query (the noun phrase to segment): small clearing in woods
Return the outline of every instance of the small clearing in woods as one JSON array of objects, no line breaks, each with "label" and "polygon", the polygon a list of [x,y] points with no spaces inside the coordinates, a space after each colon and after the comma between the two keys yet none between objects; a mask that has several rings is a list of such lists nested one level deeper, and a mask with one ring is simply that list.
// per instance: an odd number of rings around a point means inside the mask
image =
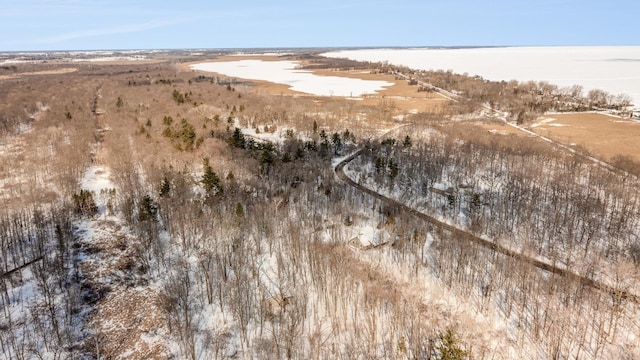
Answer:
[{"label": "small clearing in woods", "polygon": [[98,211],[96,218],[81,220],[75,224],[75,234],[79,239],[80,259],[79,266],[84,277],[84,286],[98,298],[89,320],[91,331],[89,346],[95,347],[97,353],[109,358],[125,355],[130,359],[164,359],[167,355],[168,332],[161,307],[160,291],[148,282],[145,265],[138,260],[139,247],[143,246],[140,239],[133,235],[122,219],[110,214],[115,195],[116,187],[110,178],[111,170],[104,166],[92,166],[87,169],[81,182],[82,189],[93,192]]}]

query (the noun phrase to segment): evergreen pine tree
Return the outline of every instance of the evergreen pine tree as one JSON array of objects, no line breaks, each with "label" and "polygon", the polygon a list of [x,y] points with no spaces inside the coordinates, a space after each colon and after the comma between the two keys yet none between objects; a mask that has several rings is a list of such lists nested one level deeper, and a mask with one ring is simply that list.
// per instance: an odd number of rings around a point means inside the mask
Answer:
[{"label": "evergreen pine tree", "polygon": [[154,200],[147,193],[142,199],[139,205],[138,214],[138,221],[144,221],[148,220],[157,221],[157,212],[158,208]]},{"label": "evergreen pine tree", "polygon": [[209,158],[204,158],[203,161],[204,169],[204,173],[202,178],[200,182],[202,183],[207,197],[219,195],[223,194],[223,189],[220,178],[216,175],[209,163]]},{"label": "evergreen pine tree", "polygon": [[406,148],[408,148],[412,146],[412,141],[409,135],[407,135],[404,140],[403,142],[403,146]]},{"label": "evergreen pine tree", "polygon": [[395,161],[394,162],[392,158],[388,161],[389,176],[391,179],[392,180],[396,178],[398,174],[399,171],[398,166]]},{"label": "evergreen pine tree", "polygon": [[342,140],[339,133],[338,134],[337,132],[332,135],[332,141],[334,148],[334,155],[338,155],[338,153],[342,146]]},{"label": "evergreen pine tree", "polygon": [[237,217],[244,217],[244,210],[242,204],[239,202],[238,202],[235,209],[235,213]]},{"label": "evergreen pine tree", "polygon": [[467,358],[469,354],[468,351],[464,350],[461,346],[460,342],[457,338],[454,331],[450,328],[444,333],[439,335],[440,343],[436,348],[440,354],[439,359],[444,360],[461,360]]},{"label": "evergreen pine tree", "polygon": [[325,131],[326,130],[321,130],[320,135],[321,140],[320,145],[320,155],[324,157],[324,156],[328,155],[329,149],[329,139]]},{"label": "evergreen pine tree", "polygon": [[245,144],[245,140],[244,136],[239,128],[236,127],[230,140],[229,141],[232,146],[238,148],[242,148],[242,149],[246,148]]},{"label": "evergreen pine tree", "polygon": [[91,216],[95,215],[98,211],[98,207],[95,202],[93,197],[94,193],[92,191],[81,189],[80,194],[73,194],[74,207],[77,213],[83,215]]},{"label": "evergreen pine tree", "polygon": [[160,189],[159,194],[159,196],[165,198],[170,196],[171,184],[168,178],[165,176],[163,179]]}]

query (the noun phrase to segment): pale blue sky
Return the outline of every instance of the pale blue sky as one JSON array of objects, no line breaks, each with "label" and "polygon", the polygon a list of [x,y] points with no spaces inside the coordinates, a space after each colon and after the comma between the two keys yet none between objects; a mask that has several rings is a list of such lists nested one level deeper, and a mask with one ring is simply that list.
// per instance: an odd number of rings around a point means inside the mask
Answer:
[{"label": "pale blue sky", "polygon": [[422,0],[370,1],[350,0],[296,1],[282,0],[260,1],[204,1],[182,0],[164,1],[132,0],[0,0],[0,51],[189,48],[307,47],[388,46],[483,46],[506,45],[640,45],[640,0],[583,1],[563,0]]}]

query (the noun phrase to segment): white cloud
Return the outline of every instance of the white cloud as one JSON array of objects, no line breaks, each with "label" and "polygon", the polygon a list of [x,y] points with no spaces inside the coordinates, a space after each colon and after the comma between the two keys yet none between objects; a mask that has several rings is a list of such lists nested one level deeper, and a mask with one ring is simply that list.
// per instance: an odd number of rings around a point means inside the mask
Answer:
[{"label": "white cloud", "polygon": [[171,20],[156,20],[142,23],[123,25],[107,28],[93,29],[89,29],[70,32],[37,39],[35,42],[40,43],[59,43],[71,40],[77,39],[94,37],[106,35],[125,34],[143,31],[178,24],[187,21],[186,19],[173,19]]}]

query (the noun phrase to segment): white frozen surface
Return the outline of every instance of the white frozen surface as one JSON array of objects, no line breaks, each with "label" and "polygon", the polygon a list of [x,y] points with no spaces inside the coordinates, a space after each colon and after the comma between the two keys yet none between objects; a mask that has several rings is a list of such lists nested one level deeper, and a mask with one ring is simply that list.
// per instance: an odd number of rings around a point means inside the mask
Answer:
[{"label": "white frozen surface", "polygon": [[309,71],[301,70],[297,62],[287,61],[238,60],[240,61],[216,62],[202,63],[191,65],[192,69],[196,70],[220,73],[228,76],[249,79],[261,80],[289,85],[292,90],[319,96],[339,96],[348,97],[361,96],[365,94],[372,94],[394,84],[384,81],[375,81],[333,76],[318,76]]},{"label": "white frozen surface", "polygon": [[292,55],[293,53],[285,51],[281,52],[266,52],[262,53],[258,52],[239,52],[229,55],[232,56],[240,56],[244,57],[245,56],[279,56]]},{"label": "white frozen surface", "polygon": [[94,191],[92,192],[99,193],[103,190],[113,189],[116,187],[110,179],[110,170],[103,166],[91,166],[86,170],[84,175],[81,181],[81,187],[85,190]]},{"label": "white frozen surface", "polygon": [[115,190],[116,188],[115,184],[111,181],[110,176],[111,173],[109,168],[104,166],[91,166],[86,170],[80,183],[82,189],[90,191],[94,193],[93,199],[98,207],[98,212],[100,216],[107,215],[106,209],[110,207],[109,204],[113,196],[109,194],[109,190]]},{"label": "white frozen surface", "polygon": [[640,46],[626,46],[622,47],[515,47],[493,48],[441,49],[372,49],[329,52],[321,55],[329,57],[346,58],[363,61],[387,61],[392,64],[401,65],[424,70],[451,70],[457,73],[467,73],[471,75],[478,75],[490,80],[546,81],[561,86],[582,85],[586,92],[591,89],[601,89],[615,95],[622,93],[631,96],[636,107],[640,107]]},{"label": "white frozen surface", "polygon": [[266,132],[264,131],[260,132],[256,132],[255,128],[241,128],[242,133],[246,136],[259,140],[268,142],[276,144],[282,144],[286,139],[286,128],[282,129],[278,129],[272,132],[270,131]]},{"label": "white frozen surface", "polygon": [[137,55],[135,56],[109,56],[90,58],[79,58],[67,59],[68,61],[77,62],[98,62],[121,61],[135,61],[146,60],[147,56]]}]

